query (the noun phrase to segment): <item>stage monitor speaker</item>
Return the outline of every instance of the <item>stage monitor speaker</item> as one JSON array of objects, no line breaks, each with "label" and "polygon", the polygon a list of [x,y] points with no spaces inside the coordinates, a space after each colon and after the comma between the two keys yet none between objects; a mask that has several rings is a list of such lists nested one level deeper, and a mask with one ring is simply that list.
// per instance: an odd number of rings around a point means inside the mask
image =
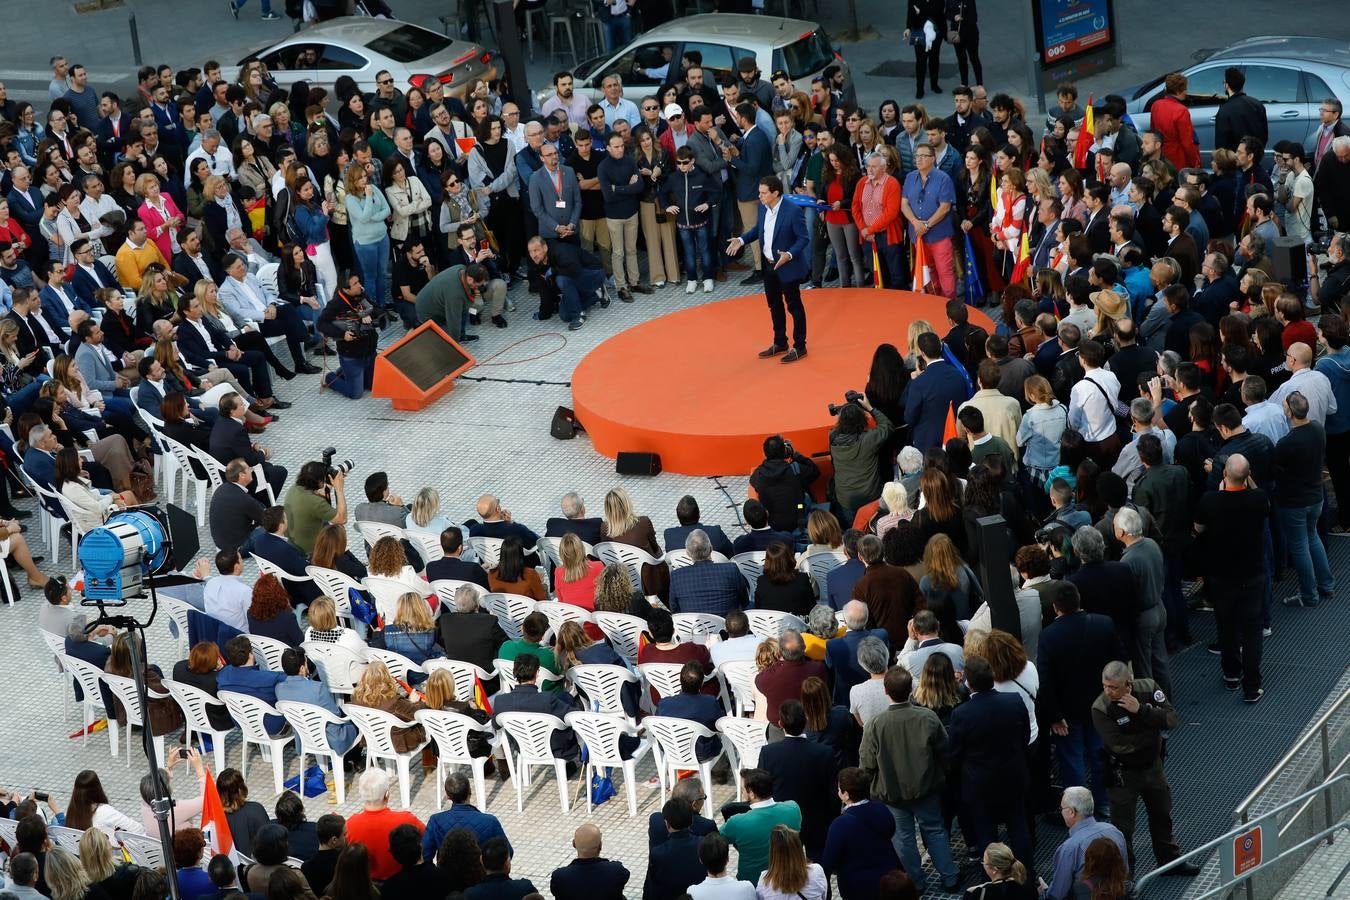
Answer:
[{"label": "stage monitor speaker", "polygon": [[559,406],[555,411],[550,428],[551,437],[561,440],[569,440],[575,438],[577,434],[585,430],[578,421],[573,410],[564,406]]},{"label": "stage monitor speaker", "polygon": [[659,455],[654,453],[638,452],[619,452],[616,461],[616,470],[619,475],[632,475],[653,476],[661,473],[661,464]]},{"label": "stage monitor speaker", "polygon": [[455,378],[476,364],[476,360],[435,323],[429,320],[377,355],[371,396],[391,399],[393,408],[401,410],[420,410],[451,390]]},{"label": "stage monitor speaker", "polygon": [[1276,239],[1273,247],[1267,248],[1274,268],[1275,279],[1290,287],[1295,287],[1308,281],[1307,254],[1303,239],[1295,237],[1281,236]]}]

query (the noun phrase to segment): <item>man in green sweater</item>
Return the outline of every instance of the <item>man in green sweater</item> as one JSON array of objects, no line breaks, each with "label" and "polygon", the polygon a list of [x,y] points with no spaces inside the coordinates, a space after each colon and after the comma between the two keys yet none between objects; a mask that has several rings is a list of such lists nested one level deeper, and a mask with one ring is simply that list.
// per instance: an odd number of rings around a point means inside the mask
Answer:
[{"label": "man in green sweater", "polygon": [[477,335],[470,335],[465,332],[468,308],[479,295],[489,278],[487,270],[482,265],[473,264],[466,266],[452,266],[437,274],[418,293],[415,300],[415,307],[420,322],[432,321],[453,338],[461,342],[469,342],[478,340]]},{"label": "man in green sweater", "polygon": [[750,803],[748,811],[731,816],[719,831],[737,849],[739,856],[737,879],[755,884],[768,865],[770,834],[777,825],[785,825],[797,831],[801,830],[801,811],[796,801],[775,802],[772,797],[773,777],[762,768],[742,770],[741,779]]}]

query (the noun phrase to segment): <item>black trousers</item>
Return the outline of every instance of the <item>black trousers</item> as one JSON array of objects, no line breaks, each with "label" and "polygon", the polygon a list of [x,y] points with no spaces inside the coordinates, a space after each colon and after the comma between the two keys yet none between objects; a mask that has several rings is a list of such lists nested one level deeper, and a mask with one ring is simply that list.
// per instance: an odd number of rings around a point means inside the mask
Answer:
[{"label": "black trousers", "polygon": [[1326,452],[1325,457],[1336,499],[1337,509],[1337,523],[1343,527],[1350,528],[1350,431],[1334,434],[1327,434],[1326,439]]},{"label": "black trousers", "polygon": [[[953,45],[956,54],[959,71],[962,84],[970,86],[983,84],[982,65],[979,55],[979,32],[977,28],[972,28],[959,32],[960,40]],[[974,80],[968,78],[970,68],[973,68]]]},{"label": "black trousers", "polygon": [[800,281],[782,281],[775,270],[766,264],[763,270],[765,295],[770,310],[773,330],[773,344],[777,347],[787,346],[786,323],[786,315],[790,313],[793,320],[792,346],[799,351],[806,349],[807,320],[800,293]]},{"label": "black trousers", "polygon": [[1261,616],[1264,591],[1264,577],[1258,576],[1243,578],[1210,577],[1206,579],[1207,595],[1213,605],[1223,674],[1226,679],[1239,679],[1245,696],[1254,696],[1261,687],[1260,667],[1263,644]]},{"label": "black trousers", "polygon": [[922,96],[924,89],[924,77],[926,68],[930,85],[934,90],[938,89],[939,59],[943,38],[940,30],[931,46],[925,49],[917,45],[914,47],[915,61],[916,94]]},{"label": "black trousers", "polygon": [[261,352],[241,349],[241,354],[238,360],[230,360],[225,352],[220,352],[214,356],[216,364],[232,373],[244,389],[259,399],[268,399],[273,397],[272,387],[266,359]]},{"label": "black trousers", "polygon": [[1137,803],[1142,798],[1146,812],[1154,855],[1160,866],[1181,856],[1181,851],[1174,838],[1172,815],[1173,801],[1169,785],[1163,771],[1162,763],[1159,759],[1150,768],[1139,770],[1121,770],[1118,782],[1107,789],[1111,805],[1111,822],[1124,834],[1130,868],[1134,869],[1135,857],[1133,845]]},{"label": "black trousers", "polygon": [[276,306],[276,318],[259,322],[259,330],[264,337],[284,336],[296,367],[303,366],[306,362],[303,347],[308,337],[308,328],[294,306],[287,304],[280,304]]}]

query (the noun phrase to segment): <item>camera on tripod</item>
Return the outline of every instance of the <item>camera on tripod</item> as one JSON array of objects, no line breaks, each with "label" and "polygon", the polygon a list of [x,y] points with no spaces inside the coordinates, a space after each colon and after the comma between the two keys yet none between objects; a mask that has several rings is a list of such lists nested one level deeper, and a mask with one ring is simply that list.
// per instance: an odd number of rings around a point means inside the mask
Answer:
[{"label": "camera on tripod", "polygon": [[334,464],[333,459],[337,451],[334,447],[327,447],[322,452],[322,463],[326,468],[328,478],[330,479],[339,474],[345,475],[353,469],[354,463],[349,459],[341,460]]},{"label": "camera on tripod", "polygon": [[828,405],[828,411],[831,416],[837,416],[844,407],[849,404],[860,405],[860,401],[865,398],[862,392],[853,390],[849,390],[845,392],[843,404],[836,404],[832,403]]}]

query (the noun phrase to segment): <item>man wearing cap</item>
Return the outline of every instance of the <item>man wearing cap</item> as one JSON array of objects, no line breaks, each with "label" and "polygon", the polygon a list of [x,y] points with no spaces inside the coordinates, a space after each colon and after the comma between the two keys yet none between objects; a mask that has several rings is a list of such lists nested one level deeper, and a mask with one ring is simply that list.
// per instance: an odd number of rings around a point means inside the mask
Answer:
[{"label": "man wearing cap", "polygon": [[737,67],[740,80],[740,87],[743,94],[753,94],[758,101],[761,109],[770,110],[774,94],[774,87],[761,79],[756,59],[748,56],[740,59]]},{"label": "man wearing cap", "polygon": [[658,139],[658,143],[670,156],[674,157],[677,151],[685,145],[694,130],[693,126],[687,123],[683,109],[679,104],[671,103],[666,106],[662,112],[662,116],[669,127],[662,131]]}]

